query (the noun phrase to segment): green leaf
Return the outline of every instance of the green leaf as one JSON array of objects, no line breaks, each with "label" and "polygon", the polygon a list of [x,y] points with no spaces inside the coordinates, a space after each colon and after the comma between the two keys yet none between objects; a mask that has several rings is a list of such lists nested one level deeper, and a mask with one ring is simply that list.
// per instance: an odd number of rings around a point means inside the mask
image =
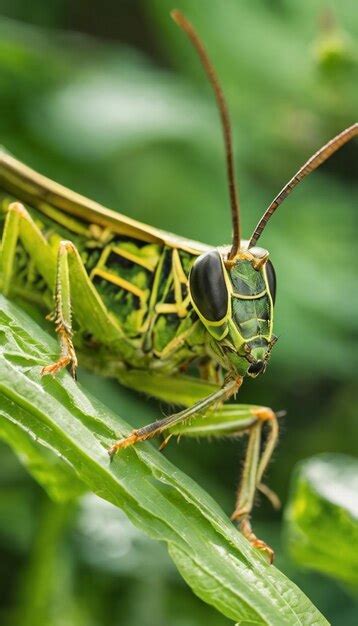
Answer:
[{"label": "green leaf", "polygon": [[[14,305],[0,296],[0,411],[1,417],[54,452],[91,491],[122,509],[134,524],[153,538],[167,543],[170,554],[182,575],[197,595],[236,622],[277,626],[317,626],[327,624],[325,619],[298,588],[273,566],[268,565],[264,557],[255,551],[237,531],[216,503],[192,480],[177,469],[148,443],[123,451],[111,463],[106,449],[117,437],[129,432],[129,426],[96,400],[87,394],[64,372],[54,379],[40,377],[40,367],[51,358],[57,349],[56,342]],[[18,442],[15,436],[11,443],[16,450]]]},{"label": "green leaf", "polygon": [[358,460],[345,455],[333,454],[324,454],[309,459],[299,464],[294,475],[291,498],[286,511],[287,537],[291,554],[299,564],[327,574],[345,583],[351,588],[358,589],[358,553],[356,547],[358,543]]},{"label": "green leaf", "polygon": [[[65,502],[77,497],[85,491],[85,487],[65,461],[49,450],[29,437],[26,431],[18,428],[17,424],[9,420],[0,420],[0,438],[9,444],[15,450],[20,461],[27,469],[28,471],[41,485],[52,499],[58,502]],[[0,404],[0,417],[2,414],[2,408]]]}]

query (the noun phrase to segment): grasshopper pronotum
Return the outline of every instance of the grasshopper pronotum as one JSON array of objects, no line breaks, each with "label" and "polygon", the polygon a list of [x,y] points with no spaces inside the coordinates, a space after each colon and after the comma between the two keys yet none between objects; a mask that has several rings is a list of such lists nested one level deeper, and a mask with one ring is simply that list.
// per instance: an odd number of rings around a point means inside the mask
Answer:
[{"label": "grasshopper pronotum", "polygon": [[[231,132],[226,104],[214,69],[194,28],[180,12],[173,11],[172,16],[194,45],[214,91],[223,129],[233,230],[231,246],[215,248],[169,234],[107,209],[43,177],[3,151],[0,162],[1,209],[0,214],[1,251],[0,262],[0,288],[4,294],[29,301],[43,308],[55,308],[51,314],[60,340],[61,350],[58,361],[43,366],[42,375],[55,374],[68,365],[75,377],[78,355],[98,371],[116,376],[123,384],[185,407],[182,411],[136,430],[113,444],[109,454],[165,432],[164,446],[172,435],[211,436],[248,434],[248,445],[233,518],[253,546],[265,551],[272,561],[273,550],[253,533],[250,520],[256,490],[261,490],[276,506],[278,498],[261,482],[278,438],[277,415],[268,407],[223,403],[236,395],[245,376],[255,377],[264,371],[276,340],[273,331],[273,311],[276,287],[275,273],[267,251],[256,244],[272,214],[298,183],[358,133],[358,125],[354,124],[336,136],[307,161],[270,204],[248,241],[241,239],[239,206],[234,174]],[[190,365],[191,375],[184,373]],[[267,433],[262,447],[264,428]]]}]

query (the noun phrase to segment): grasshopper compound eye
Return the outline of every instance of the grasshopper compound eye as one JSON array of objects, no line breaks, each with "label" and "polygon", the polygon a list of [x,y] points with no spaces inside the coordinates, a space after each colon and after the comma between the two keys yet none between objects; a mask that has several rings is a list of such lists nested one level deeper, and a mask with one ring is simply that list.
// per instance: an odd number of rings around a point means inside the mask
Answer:
[{"label": "grasshopper compound eye", "polygon": [[229,297],[227,285],[225,279],[223,264],[221,257],[218,251],[214,250],[206,253],[197,258],[192,268],[189,278],[189,284],[191,297],[195,308],[204,323],[216,323],[222,321],[227,314],[229,306]]}]

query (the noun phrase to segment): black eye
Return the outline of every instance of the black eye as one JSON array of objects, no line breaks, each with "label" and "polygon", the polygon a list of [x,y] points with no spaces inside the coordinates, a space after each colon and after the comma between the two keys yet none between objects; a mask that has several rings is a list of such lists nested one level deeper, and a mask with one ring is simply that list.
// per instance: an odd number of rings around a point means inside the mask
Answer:
[{"label": "black eye", "polygon": [[275,304],[276,294],[276,276],[274,268],[270,260],[268,260],[265,265],[268,283],[269,288],[273,303],[274,304]]},{"label": "black eye", "polygon": [[248,373],[255,375],[257,375],[261,373],[264,369],[265,368],[265,364],[264,361],[260,360],[253,363],[251,364],[248,369]]},{"label": "black eye", "polygon": [[228,309],[228,295],[221,258],[217,251],[213,251],[205,253],[196,260],[191,270],[189,279],[191,295],[196,307],[204,319],[213,322],[218,322],[224,318]]}]

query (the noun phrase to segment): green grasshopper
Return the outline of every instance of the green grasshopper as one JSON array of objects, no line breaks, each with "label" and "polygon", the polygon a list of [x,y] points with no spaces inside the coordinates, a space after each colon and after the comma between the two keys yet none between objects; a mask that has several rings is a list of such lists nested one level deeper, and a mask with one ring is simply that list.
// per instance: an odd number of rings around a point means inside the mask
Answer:
[{"label": "green grasshopper", "polygon": [[253,533],[250,521],[256,491],[260,490],[277,506],[277,496],[261,481],[278,439],[277,415],[268,407],[223,403],[236,395],[245,376],[255,377],[264,372],[276,339],[273,333],[273,312],[276,288],[275,274],[268,251],[256,245],[268,221],[277,208],[299,182],[358,133],[358,123],[344,130],[312,156],[284,187],[269,206],[248,241],[241,239],[239,207],[235,182],[231,131],[227,107],[214,69],[194,28],[180,12],[173,11],[172,16],[194,45],[214,91],[223,129],[233,229],[232,246],[215,248],[164,232],[107,209],[38,174],[3,151],[0,158],[0,232],[1,236],[0,269],[0,289],[4,294],[49,310],[56,304],[49,317],[55,324],[61,347],[59,358],[42,369],[42,375],[55,374],[68,365],[75,377],[78,352],[84,364],[103,374],[116,377],[122,384],[165,401],[183,406],[183,410],[130,433],[113,444],[109,452],[111,457],[120,449],[165,433],[164,446],[173,435],[204,437],[249,434],[240,486],[232,518],[253,546],[266,552],[272,561],[273,550]]}]

